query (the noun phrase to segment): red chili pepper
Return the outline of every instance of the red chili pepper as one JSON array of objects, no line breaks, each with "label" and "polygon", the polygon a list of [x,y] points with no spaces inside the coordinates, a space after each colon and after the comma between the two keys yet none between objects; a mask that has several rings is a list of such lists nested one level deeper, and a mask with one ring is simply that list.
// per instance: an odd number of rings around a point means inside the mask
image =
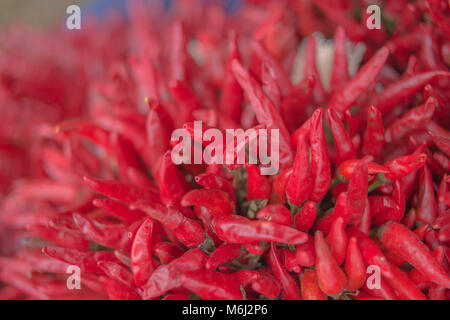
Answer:
[{"label": "red chili pepper", "polygon": [[399,210],[398,204],[389,196],[369,196],[368,199],[369,199],[370,211],[372,215],[374,225],[379,226],[385,223],[390,220],[394,220],[394,218]]},{"label": "red chili pepper", "polygon": [[307,235],[304,233],[293,228],[266,221],[254,221],[238,215],[223,215],[214,216],[212,223],[214,229],[220,239],[227,242],[232,243],[246,244],[253,243],[260,241],[271,241],[289,244],[299,244],[307,241]]},{"label": "red chili pepper", "polygon": [[365,282],[363,288],[365,292],[367,292],[372,295],[380,298],[384,300],[399,300],[396,294],[393,289],[382,276],[380,282],[380,287],[378,288],[374,286],[370,288],[367,286],[367,282]]},{"label": "red chili pepper", "polygon": [[[348,160],[341,163],[338,169],[338,174],[342,176],[346,181],[350,180],[351,176],[352,175],[354,171],[356,166],[362,161],[358,159],[354,159],[352,160]],[[382,165],[378,164],[374,162],[370,162],[368,165],[368,174],[371,175],[375,175],[379,173],[385,173],[383,174],[390,173],[388,169]]]},{"label": "red chili pepper", "polygon": [[407,261],[422,273],[431,281],[444,286],[448,288],[450,285],[450,277],[435,260],[427,246],[419,240],[415,234],[404,226],[395,222],[389,222],[379,230],[379,237],[388,250],[389,249]]},{"label": "red chili pepper", "polygon": [[363,144],[362,155],[372,155],[375,159],[379,159],[382,153],[384,142],[385,134],[383,125],[382,120],[382,115],[380,111],[374,106],[369,106],[367,113],[367,124],[366,129],[363,140]]},{"label": "red chili pepper", "polygon": [[257,200],[255,199],[263,200],[269,200],[272,192],[272,187],[266,176],[262,175],[258,166],[251,164],[246,164],[247,176],[247,200]]},{"label": "red chili pepper", "polygon": [[271,202],[278,203],[282,203],[282,204],[286,203],[287,198],[286,193],[286,187],[293,170],[292,167],[291,169],[287,169],[283,171],[276,177],[272,187],[273,193]]},{"label": "red chili pepper", "polygon": [[278,204],[270,204],[265,207],[256,213],[256,219],[263,221],[271,221],[275,223],[288,226],[292,226],[292,216],[288,209],[284,205]]},{"label": "red chili pepper", "polygon": [[401,102],[406,100],[410,98],[413,94],[422,88],[428,83],[432,80],[437,77],[449,77],[450,73],[445,71],[441,71],[429,71],[417,74],[413,76],[399,80],[400,81],[395,82],[387,87],[380,93],[375,97],[374,101],[374,105],[379,109],[382,114],[387,114],[395,106]]},{"label": "red chili pepper", "polygon": [[328,234],[334,221],[339,217],[342,217],[344,220],[344,224],[348,224],[350,221],[352,216],[352,212],[347,204],[348,200],[347,191],[340,193],[337,199],[336,204],[333,210],[328,214],[317,220],[317,222],[315,226],[315,230],[320,230],[326,235]]},{"label": "red chili pepper", "polygon": [[297,245],[296,248],[296,259],[299,265],[305,267],[310,267],[314,265],[315,263],[316,258],[315,254],[314,241],[313,237],[309,234],[308,235],[308,241],[302,244]]},{"label": "red chili pepper", "polygon": [[152,246],[152,253],[156,256],[157,256],[161,263],[162,264],[167,264],[171,262],[173,260],[181,256],[184,252],[181,248],[174,244],[169,242],[160,242]]},{"label": "red chili pepper", "polygon": [[430,134],[435,145],[444,153],[449,157],[450,157],[450,138],[448,138],[445,136],[441,136],[431,131],[427,132]]},{"label": "red chili pepper", "polygon": [[77,230],[62,230],[49,225],[50,226],[45,226],[38,224],[34,224],[32,225],[28,225],[26,229],[29,231],[42,238],[64,247],[76,249],[83,251],[88,251],[90,243],[84,238],[82,233]]},{"label": "red chili pepper", "polygon": [[194,179],[197,184],[202,186],[208,189],[218,189],[226,192],[230,196],[233,201],[235,201],[235,193],[232,183],[223,177],[219,175],[211,173],[204,173],[197,175]]},{"label": "red chili pepper", "polygon": [[92,201],[94,206],[102,209],[106,211],[115,217],[123,221],[131,223],[142,219],[145,215],[144,213],[137,210],[131,210],[125,205],[113,200],[106,198],[97,198]]},{"label": "red chili pepper", "polygon": [[325,294],[330,295],[336,295],[340,293],[345,289],[347,282],[346,277],[344,273],[339,267],[332,254],[325,240],[321,231],[316,231],[314,239],[315,247],[316,259],[315,268],[320,288]]},{"label": "red chili pepper", "polygon": [[317,70],[316,63],[316,40],[314,35],[310,35],[308,39],[306,50],[305,59],[305,65],[304,76],[305,78],[309,77],[313,77],[315,80],[315,85],[313,89],[313,96],[314,102],[320,105],[325,103],[327,96],[326,92],[324,88],[319,74]]},{"label": "red chili pepper", "polygon": [[390,172],[386,174],[386,178],[392,180],[396,180],[402,178],[415,171],[421,168],[425,164],[427,157],[423,152],[419,154],[413,154],[405,156],[401,156],[387,162],[384,165]]},{"label": "red chili pepper", "polygon": [[331,181],[330,162],[328,155],[326,143],[325,141],[321,109],[316,109],[311,118],[310,136],[311,154],[311,165],[314,183],[310,198],[312,200],[317,202],[321,200],[323,196],[327,193]]},{"label": "red chili pepper", "polygon": [[103,284],[110,300],[141,300],[140,296],[134,289],[130,288],[124,284],[117,280],[105,277],[101,276],[103,277],[99,277],[99,281]]},{"label": "red chili pepper", "polygon": [[284,248],[280,249],[279,250],[280,258],[285,269],[289,272],[301,273],[302,269],[296,259],[296,253],[288,249]]},{"label": "red chili pepper", "polygon": [[327,113],[328,117],[327,118],[333,135],[335,148],[337,153],[337,165],[343,162],[343,161],[356,158],[356,151],[354,147],[350,136],[346,130],[344,125],[336,112],[333,108],[328,108]]},{"label": "red chili pepper", "polygon": [[275,299],[279,296],[281,291],[281,287],[279,282],[274,276],[264,275],[260,275],[260,277],[252,282],[251,285],[252,290],[268,298],[269,299]]},{"label": "red chili pepper", "polygon": [[232,261],[239,257],[241,253],[241,245],[237,244],[223,244],[217,248],[208,259],[206,263],[206,269],[210,270],[214,270],[221,265]]},{"label": "red chili pepper", "polygon": [[209,211],[211,215],[226,214],[230,214],[234,213],[234,205],[232,201],[226,192],[216,189],[196,189],[192,190],[185,194],[181,200],[181,204],[183,207],[196,206],[200,206],[205,208]]},{"label": "red chili pepper", "polygon": [[316,219],[317,215],[317,209],[316,204],[312,201],[307,201],[297,213],[295,214],[294,219],[294,224],[297,229],[305,232],[309,230],[313,225]]},{"label": "red chili pepper", "polygon": [[110,279],[116,280],[127,286],[127,287],[131,289],[135,289],[136,285],[134,281],[133,276],[129,270],[125,267],[118,263],[109,261],[99,261],[97,264],[105,273]]},{"label": "red chili pepper", "polygon": [[288,300],[300,300],[300,291],[297,283],[293,277],[289,274],[280,262],[277,252],[273,243],[272,242],[268,257],[268,262],[272,269],[276,277],[281,283],[282,295],[283,299]]},{"label": "red chili pepper", "polygon": [[137,286],[142,286],[146,283],[150,276],[154,268],[152,261],[152,238],[154,222],[150,218],[146,218],[137,231],[132,244],[130,260],[131,260],[131,269],[133,274],[134,280]]},{"label": "red chili pepper", "polygon": [[438,213],[432,178],[430,170],[426,164],[419,170],[419,181],[418,202],[418,206],[416,209],[416,213],[417,221],[422,223],[431,224],[436,218]]},{"label": "red chili pepper", "polygon": [[326,296],[320,289],[316,273],[314,269],[309,269],[304,271],[304,273],[300,276],[300,280],[301,292],[303,300],[327,300]]},{"label": "red chili pepper", "polygon": [[349,78],[347,57],[346,44],[346,37],[344,29],[340,25],[336,29],[334,36],[334,48],[333,65],[330,84],[332,94],[335,94],[338,90],[342,89],[344,85],[348,82]]},{"label": "red chili pepper", "polygon": [[260,274],[256,271],[255,270],[241,269],[231,274],[238,282],[242,287],[244,287],[251,283],[260,278]]},{"label": "red chili pepper", "polygon": [[344,221],[342,217],[338,217],[333,223],[330,231],[326,237],[326,241],[331,251],[334,258],[338,265],[340,265],[344,262],[346,255],[348,240],[347,233],[346,235]]},{"label": "red chili pepper", "polygon": [[346,289],[350,291],[355,291],[359,289],[363,286],[366,279],[366,269],[363,257],[361,252],[359,248],[357,238],[351,237],[348,243],[346,254],[345,261],[344,269],[347,276],[347,285]]},{"label": "red chili pepper", "polygon": [[427,0],[425,3],[425,7],[435,23],[437,24],[442,31],[448,35],[450,34],[449,19],[445,17],[445,16],[442,11],[441,2],[437,0]]},{"label": "red chili pepper", "polygon": [[402,300],[427,300],[426,296],[418,289],[412,280],[400,269],[394,265],[391,264],[391,270],[393,273],[393,277],[389,279],[386,279],[390,286],[398,293],[398,297]]},{"label": "red chili pepper", "polygon": [[300,134],[299,139],[297,146],[297,152],[295,157],[293,170],[291,175],[286,186],[286,194],[288,199],[291,204],[298,206],[300,205],[308,199],[312,191],[313,183],[313,176],[310,164],[309,155],[309,148],[306,136]]},{"label": "red chili pepper", "polygon": [[389,49],[385,46],[378,50],[376,54],[370,59],[344,87],[333,95],[327,104],[328,107],[333,107],[340,113],[342,113],[351,106],[364,91],[372,84],[384,65],[389,55]]},{"label": "red chili pepper", "polygon": [[196,248],[188,251],[178,258],[165,265],[160,266],[154,270],[144,287],[143,299],[146,299],[158,297],[171,290],[177,288],[181,285],[181,277],[183,273],[190,271],[200,270],[203,272],[207,272],[204,269],[207,258],[201,249]]}]

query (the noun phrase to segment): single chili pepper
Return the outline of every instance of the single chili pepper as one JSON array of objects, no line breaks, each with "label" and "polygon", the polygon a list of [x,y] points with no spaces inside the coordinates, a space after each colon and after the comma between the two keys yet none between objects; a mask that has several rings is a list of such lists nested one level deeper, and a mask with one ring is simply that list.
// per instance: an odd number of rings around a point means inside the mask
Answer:
[{"label": "single chili pepper", "polygon": [[427,246],[419,240],[415,234],[404,226],[395,222],[387,222],[379,231],[378,236],[386,247],[388,249],[399,255],[426,276],[432,282],[448,287],[450,286],[450,278],[443,268],[436,262]]},{"label": "single chili pepper", "polygon": [[211,173],[204,173],[197,175],[194,179],[197,184],[202,186],[208,189],[218,189],[226,192],[234,202],[235,201],[235,197],[234,188],[231,182],[224,178],[219,175]]},{"label": "single chili pepper", "polygon": [[275,299],[280,295],[281,291],[281,286],[279,282],[274,276],[264,275],[260,275],[257,279],[252,282],[251,283],[251,289],[269,299]]},{"label": "single chili pepper", "polygon": [[162,264],[167,264],[171,262],[173,260],[181,256],[184,252],[181,248],[174,244],[169,242],[160,242],[152,246],[152,253],[156,256],[157,256],[161,263]]},{"label": "single chili pepper", "polygon": [[363,227],[364,216],[366,208],[369,206],[367,199],[368,187],[368,164],[374,159],[370,156],[365,156],[355,168],[351,176],[349,184],[347,188],[347,207],[351,214],[351,223],[357,227],[361,230],[366,230]]},{"label": "single chili pepper", "polygon": [[438,211],[437,207],[436,200],[432,178],[431,172],[426,164],[420,169],[419,174],[418,206],[416,209],[417,222],[429,224],[433,223],[437,216]]},{"label": "single chili pepper", "polygon": [[197,270],[193,271],[187,271],[182,274],[180,278],[181,285],[190,291],[192,291],[203,299],[216,300],[238,300],[242,299],[242,293],[238,282],[231,276],[218,272],[207,270]]},{"label": "single chili pepper", "polygon": [[288,249],[284,248],[280,249],[279,250],[280,258],[285,269],[289,272],[301,273],[302,269],[296,259],[296,253]]},{"label": "single chili pepper", "polygon": [[427,157],[423,152],[418,154],[413,154],[405,156],[401,156],[387,162],[384,165],[390,172],[386,174],[386,178],[392,180],[396,180],[402,178],[415,171],[421,168],[425,164]]},{"label": "single chili pepper", "polygon": [[263,221],[271,221],[282,225],[291,226],[292,224],[292,216],[288,209],[284,205],[278,204],[270,204],[265,207],[256,213],[256,219]]},{"label": "single chili pepper", "polygon": [[260,274],[257,271],[253,270],[245,269],[241,269],[231,274],[238,282],[242,287],[246,287],[249,284],[260,278]]},{"label": "single chili pepper", "polygon": [[326,296],[320,289],[317,277],[315,270],[311,269],[308,269],[304,271],[304,273],[299,275],[300,279],[300,283],[302,298],[304,300],[326,300]]},{"label": "single chili pepper", "polygon": [[384,65],[389,55],[389,49],[385,46],[380,49],[377,52],[358,72],[353,78],[348,81],[344,87],[332,96],[327,104],[328,107],[333,107],[340,113],[342,113],[351,106],[364,91],[372,84]]},{"label": "single chili pepper", "polygon": [[365,234],[353,227],[348,227],[346,231],[349,237],[355,237],[358,242],[360,250],[367,265],[375,265],[379,267],[382,274],[385,278],[392,277],[390,266],[386,258],[383,253],[373,240]]},{"label": "single chili pepper", "polygon": [[344,225],[350,223],[352,217],[352,213],[350,209],[347,204],[348,202],[348,196],[346,191],[340,193],[336,201],[336,204],[333,211],[317,220],[315,227],[315,230],[319,230],[323,232],[324,235],[328,235],[329,232],[333,223],[338,217],[342,217],[344,220]]},{"label": "single chili pepper", "polygon": [[315,234],[314,239],[316,258],[315,268],[317,276],[320,289],[327,295],[334,295],[338,294],[342,292],[346,286],[347,281],[346,277],[344,273],[339,267],[332,254],[325,240],[321,231],[316,231]]},{"label": "single chili pepper", "polygon": [[283,299],[290,300],[300,300],[300,291],[297,283],[293,277],[289,274],[281,263],[279,259],[278,254],[275,248],[275,244],[271,242],[271,246],[268,257],[268,262],[274,273],[277,279],[280,281],[281,285],[282,295]]},{"label": "single chili pepper", "polygon": [[326,237],[326,241],[328,245],[337,264],[339,265],[343,263],[345,259],[346,255],[348,240],[345,230],[344,220],[342,217],[338,217],[333,223],[330,231]]},{"label": "single chili pepper", "polygon": [[106,211],[115,217],[123,221],[131,223],[142,219],[146,215],[142,212],[137,210],[131,210],[125,205],[111,199],[105,198],[97,198],[92,201],[93,205]]},{"label": "single chili pepper", "polygon": [[384,142],[385,133],[382,121],[382,115],[380,111],[375,106],[371,105],[368,109],[367,114],[367,122],[366,129],[364,134],[363,143],[362,155],[372,155],[375,159],[379,159],[382,153]]},{"label": "single chili pepper", "polygon": [[205,265],[207,258],[201,249],[195,248],[186,252],[180,257],[171,261],[170,263],[160,266],[154,270],[144,287],[143,299],[146,299],[158,297],[171,290],[177,288],[181,285],[181,277],[184,272],[199,270],[205,272]]},{"label": "single chili pepper", "polygon": [[350,136],[346,130],[344,125],[340,119],[336,111],[332,107],[327,110],[328,120],[334,139],[334,144],[336,149],[337,155],[337,165],[343,162],[343,161],[356,158],[356,150],[354,149],[352,141]]},{"label": "single chili pepper", "polygon": [[359,289],[363,286],[366,279],[366,269],[363,257],[359,248],[357,238],[351,237],[348,243],[346,254],[345,261],[344,269],[347,276],[347,285],[346,289],[349,291],[355,291]]},{"label": "single chili pepper", "polygon": [[214,217],[212,223],[212,225],[218,236],[222,240],[231,243],[235,243],[246,244],[261,241],[272,241],[290,244],[299,244],[307,241],[307,235],[304,233],[293,228],[271,222],[263,221],[253,221],[242,216],[222,214]]},{"label": "single chili pepper", "polygon": [[186,217],[179,211],[173,208],[167,208],[160,204],[143,201],[134,203],[129,207],[132,209],[138,209],[148,214],[152,218],[160,222],[166,228],[173,231],[177,239],[186,246],[191,248],[196,246],[203,242],[205,238],[203,230],[197,221]]},{"label": "single chili pepper", "polygon": [[421,292],[404,272],[396,266],[391,264],[391,270],[393,273],[393,277],[386,280],[393,289],[398,293],[398,297],[403,300],[427,300],[426,296]]},{"label": "single chili pepper", "polygon": [[286,203],[287,198],[286,193],[286,187],[293,170],[292,168],[283,171],[276,177],[274,183],[273,181],[272,189],[273,193],[272,196],[271,203],[282,203],[282,204]]},{"label": "single chili pepper", "polygon": [[284,169],[288,167],[292,164],[294,157],[289,134],[280,116],[268,98],[264,94],[256,81],[244,68],[237,60],[233,60],[232,67],[236,79],[246,93],[256,114],[259,123],[265,125],[269,130],[274,129],[279,129],[280,134],[279,149],[280,154],[279,157],[280,169]]},{"label": "single chili pepper", "polygon": [[314,35],[310,35],[308,39],[306,48],[304,78],[313,77],[315,80],[315,85],[313,89],[313,98],[315,102],[320,105],[324,104],[326,100],[327,96],[326,92],[324,88],[317,69],[316,64],[316,40]]},{"label": "single chili pepper", "polygon": [[181,200],[181,204],[183,207],[194,206],[200,206],[206,208],[212,215],[225,214],[232,214],[234,211],[234,205],[232,201],[226,192],[216,189],[196,189],[192,190],[185,194]]},{"label": "single chili pepper", "polygon": [[416,130],[420,130],[424,128],[433,115],[436,107],[437,101],[433,98],[429,98],[424,105],[419,106],[411,109],[399,119],[397,120],[386,130],[385,137],[386,142],[390,143],[394,141],[399,140]]},{"label": "single chili pepper", "polygon": [[262,200],[266,199],[269,200],[272,192],[272,187],[266,176],[262,175],[257,165],[251,164],[246,164],[247,178],[247,200],[254,200],[258,199]]},{"label": "single chili pepper", "polygon": [[306,136],[300,134],[299,139],[297,146],[297,151],[294,162],[293,170],[291,175],[286,186],[286,193],[289,203],[293,204],[297,206],[300,205],[308,199],[311,193],[313,185],[313,175],[310,164],[309,155],[309,148]]},{"label": "single chili pepper", "polygon": [[147,190],[130,185],[123,182],[118,181],[114,180],[103,180],[86,177],[83,177],[85,183],[89,185],[93,189],[99,193],[117,200],[130,203],[141,200],[147,200],[152,201],[159,202],[159,197],[156,193],[152,193]]},{"label": "single chili pepper", "polygon": [[295,214],[294,219],[294,224],[297,229],[305,232],[309,230],[313,225],[317,217],[317,209],[316,204],[312,201],[307,201],[297,213]]},{"label": "single chili pepper", "polygon": [[312,200],[317,202],[321,200],[323,196],[327,193],[331,180],[330,158],[329,160],[324,134],[322,115],[322,109],[316,109],[311,118],[310,136],[311,154],[311,165],[314,183],[310,198]]},{"label": "single chili pepper", "polygon": [[314,245],[314,241],[313,237],[309,234],[308,235],[308,241],[302,244],[296,245],[296,259],[299,265],[305,267],[310,267],[314,265],[316,259]]},{"label": "single chili pepper", "polygon": [[218,247],[212,254],[208,259],[206,263],[206,269],[211,270],[215,269],[221,265],[232,261],[239,257],[241,253],[241,245],[237,244],[227,244],[225,243]]},{"label": "single chili pepper", "polygon": [[295,147],[298,141],[299,135],[303,135],[308,136],[309,132],[310,134],[311,122],[312,118],[310,116],[299,128],[295,130],[291,137],[291,141]]},{"label": "single chili pepper", "polygon": [[153,229],[154,223],[152,219],[146,218],[137,231],[132,244],[130,260],[131,260],[131,269],[133,274],[134,280],[137,286],[143,286],[148,280],[154,268],[152,261],[152,239]]},{"label": "single chili pepper", "polygon": [[368,196],[369,201],[370,209],[373,219],[373,223],[375,226],[379,226],[385,223],[390,220],[394,220],[397,215],[396,214],[399,210],[399,205],[391,198],[393,197],[382,195],[384,196]]},{"label": "single chili pepper", "polygon": [[237,36],[235,32],[230,32],[228,39],[228,54],[225,77],[223,87],[223,94],[221,99],[220,108],[221,111],[237,122],[239,122],[241,118],[242,109],[243,93],[242,89],[239,84],[236,80],[233,73],[232,66],[232,61],[235,60],[240,61],[240,56],[238,48],[237,40]]},{"label": "single chili pepper", "polygon": [[336,29],[334,36],[334,48],[333,65],[330,84],[331,89],[330,90],[333,95],[339,90],[347,83],[349,79],[348,66],[346,46],[346,38],[345,31],[340,25]]},{"label": "single chili pepper", "polygon": [[445,71],[438,71],[429,71],[417,74],[408,78],[404,78],[388,86],[380,93],[374,98],[374,105],[379,109],[382,114],[387,114],[395,106],[401,102],[406,100],[432,80],[437,77],[449,77],[450,73]]}]

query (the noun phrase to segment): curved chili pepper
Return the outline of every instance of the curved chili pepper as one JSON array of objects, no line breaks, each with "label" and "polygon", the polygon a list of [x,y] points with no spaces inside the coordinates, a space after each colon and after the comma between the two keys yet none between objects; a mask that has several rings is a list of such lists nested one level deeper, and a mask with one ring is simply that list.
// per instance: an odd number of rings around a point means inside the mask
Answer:
[{"label": "curved chili pepper", "polygon": [[297,152],[295,157],[293,170],[288,182],[286,186],[286,194],[289,202],[297,206],[301,205],[304,202],[308,199],[311,193],[313,185],[313,176],[309,161],[309,148],[306,136],[301,135],[297,144]]},{"label": "curved chili pepper", "polygon": [[152,261],[152,239],[153,229],[154,223],[152,219],[146,218],[139,228],[135,235],[131,249],[131,254],[130,258],[131,262],[131,269],[133,274],[134,280],[137,286],[142,286],[146,283],[150,276],[154,268]]},{"label": "curved chili pepper", "polygon": [[375,287],[370,288],[367,286],[367,282],[365,282],[363,287],[364,291],[369,293],[373,296],[380,298],[384,300],[399,300],[396,294],[393,289],[382,276],[380,282],[380,286],[379,288]]},{"label": "curved chili pepper", "polygon": [[422,293],[404,272],[394,265],[391,264],[391,270],[393,273],[393,278],[386,279],[390,286],[398,293],[398,297],[403,300],[427,300],[426,296]]},{"label": "curved chili pepper", "polygon": [[230,196],[233,201],[235,201],[235,195],[234,188],[231,182],[219,175],[211,173],[204,173],[197,175],[194,179],[197,184],[202,186],[208,189],[218,189],[226,192]]},{"label": "curved chili pepper", "polygon": [[313,225],[317,217],[317,209],[316,204],[312,201],[307,201],[297,213],[295,214],[294,219],[294,224],[297,229],[305,232],[309,230]]},{"label": "curved chili pepper", "polygon": [[216,189],[197,189],[189,191],[185,194],[181,200],[181,204],[183,207],[196,206],[200,206],[205,208],[209,211],[211,215],[228,214],[234,213],[234,205],[232,201],[226,192]]},{"label": "curved chili pepper", "polygon": [[206,269],[211,270],[215,269],[221,265],[232,261],[239,257],[241,253],[241,245],[237,244],[227,244],[225,243],[218,247],[212,254],[208,259],[206,263]]},{"label": "curved chili pepper", "polygon": [[336,295],[340,293],[345,289],[347,281],[346,277],[344,273],[339,267],[332,254],[325,240],[321,231],[315,231],[314,241],[316,258],[315,268],[317,276],[320,289],[327,295]]},{"label": "curved chili pepper", "polygon": [[186,252],[180,257],[171,261],[170,263],[160,266],[154,270],[144,287],[143,298],[144,299],[156,298],[173,289],[178,288],[181,284],[181,277],[183,273],[190,271],[200,270],[205,273],[205,265],[207,258],[201,249],[195,248]]},{"label": "curved chili pepper", "polygon": [[314,265],[316,259],[314,245],[314,239],[309,233],[308,236],[308,241],[302,244],[296,245],[296,259],[299,265],[305,267],[310,267]]},{"label": "curved chili pepper", "polygon": [[171,262],[173,260],[181,256],[184,252],[181,248],[174,244],[169,242],[160,242],[152,246],[152,253],[156,256],[157,256],[161,263],[162,264],[167,264]]},{"label": "curved chili pepper", "polygon": [[345,231],[344,219],[342,217],[338,217],[333,223],[329,233],[326,237],[326,241],[331,251],[334,258],[338,265],[342,264],[344,262],[346,255],[348,240],[347,235]]},{"label": "curved chili pepper", "polygon": [[282,225],[291,226],[292,224],[292,216],[288,209],[284,205],[278,204],[270,204],[265,207],[256,213],[256,219],[263,221],[271,221]]},{"label": "curved chili pepper", "polygon": [[373,223],[375,226],[379,226],[385,223],[390,220],[393,220],[399,210],[398,204],[389,196],[369,196],[368,199],[369,199],[370,211],[372,215],[373,219]]},{"label": "curved chili pepper", "polygon": [[302,269],[296,259],[296,253],[288,249],[284,248],[280,249],[279,250],[279,251],[281,258],[282,263],[286,270],[289,272],[301,273]]},{"label": "curved chili pepper", "polygon": [[34,224],[32,225],[28,225],[26,229],[31,232],[40,237],[46,240],[67,248],[77,249],[83,251],[88,251],[90,242],[83,238],[83,234],[77,230],[60,230],[57,228],[50,226],[45,226],[38,224]]},{"label": "curved chili pepper", "polygon": [[349,224],[352,217],[352,212],[348,206],[348,196],[346,191],[340,193],[337,199],[336,204],[333,211],[317,220],[317,222],[315,226],[315,230],[320,230],[326,235],[328,234],[334,221],[339,217],[342,217],[344,220],[344,224]]},{"label": "curved chili pepper", "polygon": [[274,299],[278,297],[279,296],[281,291],[281,287],[279,282],[275,277],[267,275],[260,275],[258,279],[254,280],[251,284],[251,288],[256,292],[270,299]]},{"label": "curved chili pepper", "polygon": [[[351,159],[353,160],[348,160],[341,163],[339,166],[337,173],[342,176],[346,181],[350,180],[351,176],[354,171],[356,167],[361,161],[361,159]],[[374,162],[370,162],[368,165],[368,174],[370,175],[374,175],[380,173],[385,173],[383,174],[390,173],[388,169],[382,165],[378,164]]]},{"label": "curved chili pepper", "polygon": [[350,291],[355,291],[359,289],[363,286],[366,279],[366,269],[363,257],[359,248],[357,240],[355,237],[351,237],[348,243],[345,261],[344,269],[347,276],[347,285],[346,289]]},{"label": "curved chili pepper", "polygon": [[384,65],[389,55],[389,50],[385,45],[375,53],[372,57],[358,72],[344,87],[332,96],[327,105],[329,107],[333,107],[340,113],[342,113],[351,106],[364,91],[372,84]]},{"label": "curved chili pepper", "polygon": [[407,261],[422,273],[431,281],[449,288],[450,284],[450,277],[440,265],[436,262],[427,246],[419,240],[415,234],[404,226],[395,222],[388,222],[379,231],[378,235],[383,244],[390,250],[398,255]]},{"label": "curved chili pepper", "polygon": [[93,205],[106,211],[115,217],[123,221],[131,223],[142,219],[145,215],[144,213],[137,210],[131,210],[125,205],[111,199],[105,198],[97,198],[92,201]]},{"label": "curved chili pepper", "polygon": [[188,271],[183,273],[180,278],[181,285],[190,291],[192,291],[203,299],[216,300],[238,300],[242,299],[242,293],[238,282],[231,276],[218,272],[207,270],[197,270],[193,271]]},{"label": "curved chili pepper", "polygon": [[271,246],[268,257],[268,261],[277,279],[280,281],[281,285],[283,299],[290,300],[300,300],[300,291],[298,285],[295,280],[286,270],[280,262],[274,243],[272,243]]},{"label": "curved chili pepper", "polygon": [[120,264],[115,262],[107,261],[99,261],[97,264],[105,273],[110,279],[116,280],[127,286],[127,287],[131,289],[135,289],[136,287],[133,276],[130,271]]},{"label": "curved chili pepper", "polygon": [[317,202],[321,200],[323,196],[327,193],[331,180],[330,160],[328,156],[327,148],[324,135],[322,111],[321,109],[316,109],[311,118],[310,136],[311,154],[311,166],[314,180],[313,187],[310,197],[310,199]]},{"label": "curved chili pepper", "polygon": [[300,280],[301,292],[303,300],[326,300],[326,296],[320,289],[316,273],[313,269],[304,270],[304,274],[300,275]]},{"label": "curved chili pepper", "polygon": [[333,135],[335,148],[337,153],[337,165],[343,162],[343,161],[356,158],[356,151],[354,147],[350,136],[346,130],[344,125],[338,116],[337,112],[332,108],[327,109],[327,119],[331,129]]}]

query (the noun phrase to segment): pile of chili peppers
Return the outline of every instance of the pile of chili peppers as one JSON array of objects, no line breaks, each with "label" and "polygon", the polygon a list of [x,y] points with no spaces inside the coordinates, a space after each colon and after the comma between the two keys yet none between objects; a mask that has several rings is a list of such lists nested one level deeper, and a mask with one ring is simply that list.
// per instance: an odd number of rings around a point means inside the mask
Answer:
[{"label": "pile of chili peppers", "polygon": [[[167,13],[160,2],[129,1],[128,21],[113,12],[103,21],[85,20],[81,30],[39,31],[16,25],[0,30],[0,299],[354,299],[358,300],[401,299],[450,299],[450,10],[447,0],[377,1],[381,10],[381,30],[366,27],[368,1],[321,0],[245,1],[232,14],[212,1],[178,0]],[[274,176],[262,176],[258,164],[228,166],[217,164],[175,165],[171,159],[171,134],[175,128],[184,128],[194,136],[193,120],[203,121],[205,127],[221,129],[252,128],[280,129],[280,171]],[[67,284],[69,266],[80,268],[81,288],[71,290]]]}]

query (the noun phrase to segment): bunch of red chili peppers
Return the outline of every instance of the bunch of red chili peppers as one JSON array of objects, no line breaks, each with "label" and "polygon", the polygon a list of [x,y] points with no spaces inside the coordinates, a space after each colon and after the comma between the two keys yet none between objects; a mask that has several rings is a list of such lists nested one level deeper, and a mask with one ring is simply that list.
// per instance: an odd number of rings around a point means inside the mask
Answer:
[{"label": "bunch of red chili peppers", "polygon": [[[450,299],[450,8],[447,0],[380,1],[381,30],[366,27],[368,1],[321,0],[247,1],[231,14],[215,2],[180,0],[165,14],[159,1],[130,1],[127,22],[112,13],[104,22],[89,21],[78,31],[57,30],[51,33],[14,26],[0,31],[0,208],[0,299],[354,299],[358,300],[401,299]],[[193,120],[202,120],[206,127],[219,129],[254,128],[280,129],[280,171],[274,176],[261,175],[258,163],[229,167],[221,164],[175,165],[171,159],[171,132],[183,127],[194,136]],[[74,289],[67,286],[70,265],[80,269],[81,287]],[[350,54],[357,42],[365,48],[359,60]]]}]

